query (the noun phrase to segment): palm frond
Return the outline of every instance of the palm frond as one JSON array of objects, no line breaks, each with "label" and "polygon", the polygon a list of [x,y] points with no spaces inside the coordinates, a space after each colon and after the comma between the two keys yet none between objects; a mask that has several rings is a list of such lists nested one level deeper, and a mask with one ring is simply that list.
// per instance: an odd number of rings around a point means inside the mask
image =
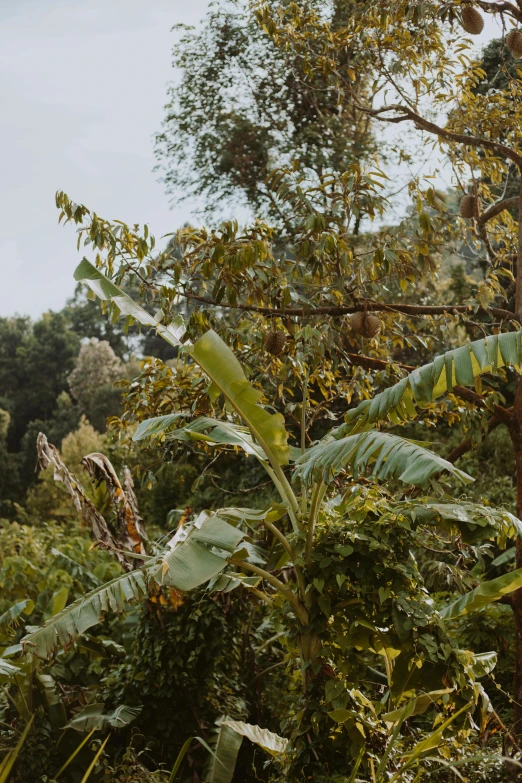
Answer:
[{"label": "palm frond", "polygon": [[66,649],[83,633],[100,622],[106,612],[110,611],[119,614],[124,613],[127,604],[143,598],[147,593],[144,571],[133,571],[118,577],[75,601],[50,619],[42,626],[22,639],[22,644],[26,652],[31,652],[41,659],[49,659],[59,647]]},{"label": "palm frond", "polygon": [[355,478],[372,465],[371,475],[379,479],[399,479],[405,483],[422,486],[433,476],[443,471],[450,473],[465,483],[473,481],[471,477],[444,459],[415,442],[387,433],[372,431],[353,435],[337,440],[331,439],[323,441],[307,450],[297,461],[296,476],[307,485],[320,478],[327,484],[344,468],[349,466]]},{"label": "palm frond", "polygon": [[447,392],[451,392],[454,386],[474,386],[475,380],[479,375],[486,373],[497,373],[500,368],[510,365],[520,371],[522,363],[522,330],[491,336],[475,341],[436,357],[434,361],[416,369],[396,384],[375,396],[370,400],[365,400],[347,413],[344,424],[337,429],[337,437],[343,437],[348,434],[358,432],[379,422],[388,421],[395,424],[415,419],[417,412],[417,405],[431,402]]}]

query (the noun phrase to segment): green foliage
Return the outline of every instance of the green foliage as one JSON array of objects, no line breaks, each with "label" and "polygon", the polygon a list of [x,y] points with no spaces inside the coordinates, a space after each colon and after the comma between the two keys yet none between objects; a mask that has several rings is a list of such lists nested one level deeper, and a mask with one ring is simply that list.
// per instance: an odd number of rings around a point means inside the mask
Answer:
[{"label": "green foliage", "polygon": [[[62,555],[56,560],[76,585],[64,610],[64,584],[41,600],[36,619],[47,624],[28,633],[46,656],[101,618],[107,630],[106,608],[127,611],[129,599],[142,598],[156,625],[148,641],[153,664],[123,660],[125,689],[148,689],[142,727],[146,735],[165,712],[175,733],[165,740],[173,757],[194,751],[194,780],[208,758],[192,741],[224,714],[247,735],[282,732],[285,749],[264,768],[241,746],[238,775],[294,781],[404,783],[459,774],[492,780],[500,764],[479,749],[494,724],[481,678],[490,678],[496,655],[489,648],[476,655],[466,648],[471,629],[459,618],[445,623],[443,606],[481,610],[481,617],[498,618],[499,607],[488,605],[518,586],[518,570],[511,572],[511,539],[520,534],[520,522],[503,508],[489,509],[482,496],[511,500],[513,471],[502,477],[502,458],[491,468],[484,453],[469,461],[482,476],[472,497],[446,497],[437,483],[426,494],[382,483],[391,477],[423,486],[442,469],[465,479],[465,473],[412,441],[370,427],[416,422],[462,426],[474,446],[487,428],[480,410],[504,413],[495,404],[510,406],[515,384],[506,368],[520,369],[521,333],[510,329],[517,298],[512,263],[518,228],[511,207],[466,230],[434,188],[414,179],[408,184],[413,206],[401,224],[360,231],[388,209],[383,171],[362,165],[370,121],[411,122],[444,143],[461,183],[471,178],[488,210],[511,183],[507,160],[518,165],[519,86],[503,66],[504,91],[476,89],[484,73],[466,58],[467,43],[448,27],[461,19],[458,6],[403,1],[390,3],[259,3],[253,13],[214,9],[202,34],[185,37],[178,60],[185,72],[159,147],[193,157],[198,192],[213,189],[217,199],[239,192],[272,222],[255,221],[241,231],[233,219],[214,229],[185,227],[159,255],[147,230],[107,221],[58,193],[61,216],[79,225],[79,240],[97,249],[97,268],[84,259],[76,273],[102,298],[109,313],[155,330],[176,352],[172,367],[147,361],[135,386],[126,385],[128,406],[118,428],[125,440],[138,422],[137,442],[150,434],[166,456],[157,487],[159,522],[181,523],[171,542],[153,542],[154,560],[111,585],[92,584],[85,561]],[[222,490],[235,493],[239,447],[256,458],[283,502],[276,508],[240,508],[179,515],[181,502],[215,504]],[[457,274],[447,296],[437,274],[440,251],[462,246],[465,240],[484,275],[471,283]],[[253,653],[270,648],[272,657],[266,669],[252,663],[252,642],[262,605],[278,641],[262,639]],[[238,639],[229,640],[235,619],[205,625],[197,610],[227,609],[237,601]],[[278,359],[261,353],[266,330],[275,326],[286,334],[285,350]],[[346,315],[380,312],[380,334],[367,339]],[[5,626],[12,635],[33,598],[17,597],[5,607]],[[217,492],[210,489],[203,467],[209,451],[225,453]],[[146,486],[156,479],[151,447],[133,453]],[[425,101],[449,117],[443,129],[421,115]],[[256,714],[259,681],[266,678],[269,706],[261,720]],[[209,591],[180,599],[174,588],[198,586],[211,575]],[[147,616],[129,616],[136,651]],[[390,387],[404,369],[392,362],[429,362]],[[117,693],[105,714],[142,699]],[[408,142],[394,146],[401,164],[414,162]],[[287,464],[296,459],[301,495],[294,494]],[[324,438],[327,419],[338,419],[348,411],[345,424]],[[246,94],[230,90],[231,76],[244,76]],[[157,701],[158,681],[170,688],[168,704]],[[171,185],[188,176],[166,163]],[[178,669],[165,682],[160,678],[178,653]],[[167,476],[185,486],[167,491],[161,485]],[[108,676],[109,702],[122,681]],[[185,703],[186,674],[198,672]],[[272,154],[278,167],[260,180]],[[104,759],[106,739],[96,746],[96,759]],[[140,572],[155,571],[156,582],[141,580]],[[232,659],[234,672],[226,679],[221,668]],[[25,674],[15,705],[22,710]],[[185,453],[182,471],[170,461]],[[442,583],[451,595],[433,596]],[[466,334],[485,337],[468,344]],[[140,590],[119,588],[137,581]],[[371,481],[360,474],[373,466]]]},{"label": "green foliage", "polygon": [[[173,66],[182,73],[181,82],[170,89],[163,130],[157,137],[157,155],[168,193],[179,199],[178,193],[204,195],[208,212],[223,211],[223,202],[243,201],[258,215],[268,215],[287,229],[294,219],[289,205],[278,203],[265,183],[266,171],[298,158],[303,168],[318,176],[329,171],[344,172],[354,160],[362,160],[373,152],[375,144],[368,124],[360,121],[347,99],[329,92],[326,80],[319,74],[310,75],[297,49],[276,47],[257,22],[251,6],[243,1],[236,3],[219,2],[212,7],[200,31],[187,30],[174,49]],[[331,5],[320,0],[314,3],[318,11],[331,16],[333,25],[339,28],[358,2],[338,0]],[[345,74],[350,65],[350,58],[340,54],[338,66]],[[364,89],[360,75],[354,76],[359,89]]]},{"label": "green foliage", "polygon": [[[153,753],[164,747],[164,760],[172,763],[186,738],[201,731],[201,720],[210,726],[223,714],[244,720],[252,717],[261,721],[271,721],[270,710],[277,702],[268,700],[264,680],[256,681],[256,687],[247,688],[248,683],[262,670],[278,659],[268,648],[254,660],[252,645],[259,645],[273,635],[273,628],[268,626],[258,632],[257,627],[261,618],[260,610],[237,591],[217,597],[200,590],[192,592],[177,609],[161,608],[150,602],[141,613],[135,636],[131,657],[107,677],[105,686],[110,699],[120,703],[144,704],[136,724],[152,744]],[[206,761],[206,752],[197,754],[202,765]],[[250,627],[253,638],[247,633]]]},{"label": "green foliage", "polygon": [[8,436],[10,448],[17,449],[29,422],[35,419],[47,419],[52,415],[58,395],[67,389],[67,375],[73,368],[75,359],[80,347],[78,338],[67,326],[64,316],[60,313],[46,313],[39,322],[32,324],[27,318],[0,319],[0,386],[2,397],[2,405],[11,413],[12,421]]}]

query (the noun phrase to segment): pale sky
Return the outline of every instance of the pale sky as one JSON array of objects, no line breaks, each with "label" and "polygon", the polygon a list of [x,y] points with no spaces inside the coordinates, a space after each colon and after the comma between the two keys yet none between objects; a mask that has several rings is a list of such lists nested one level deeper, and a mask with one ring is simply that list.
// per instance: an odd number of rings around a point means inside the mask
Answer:
[{"label": "pale sky", "polygon": [[47,309],[60,309],[74,290],[73,270],[80,259],[73,227],[58,226],[54,195],[60,188],[104,217],[148,224],[156,237],[176,229],[191,216],[191,204],[172,210],[154,172],[153,137],[163,118],[167,82],[172,79],[171,50],[177,34],[170,30],[175,23],[197,24],[207,11],[207,0],[7,0],[0,0],[0,317],[20,313],[37,316]]},{"label": "pale sky", "polygon": [[[187,203],[172,210],[154,169],[153,138],[163,119],[167,82],[175,77],[171,67],[171,50],[177,36],[170,29],[179,22],[196,25],[205,14],[209,0],[14,0],[0,0],[0,162],[0,317],[20,313],[38,317],[44,310],[61,308],[74,289],[73,271],[80,259],[72,226],[58,226],[53,194],[59,189],[104,217],[148,224],[157,239],[189,220],[198,205]],[[500,34],[489,18],[485,32],[476,40],[479,45]]]}]

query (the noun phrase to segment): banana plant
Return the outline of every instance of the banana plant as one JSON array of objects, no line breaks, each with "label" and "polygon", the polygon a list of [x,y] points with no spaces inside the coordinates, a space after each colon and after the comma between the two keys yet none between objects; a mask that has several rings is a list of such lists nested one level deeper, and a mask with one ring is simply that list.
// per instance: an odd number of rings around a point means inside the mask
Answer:
[{"label": "banana plant", "polygon": [[[420,443],[371,427],[384,420],[401,421],[413,413],[416,404],[452,388],[456,383],[471,385],[480,372],[491,372],[507,364],[518,367],[522,359],[522,339],[519,334],[490,337],[481,347],[474,343],[435,361],[348,415],[346,424],[309,448],[290,446],[283,416],[262,406],[262,392],[253,387],[233,353],[212,329],[192,345],[183,343],[184,328],[181,318],[164,325],[161,312],[152,316],[84,258],[76,270],[75,279],[88,284],[96,295],[109,304],[115,315],[121,314],[155,330],[203,370],[215,391],[223,395],[231,416],[221,421],[206,417],[189,421],[186,412],[177,411],[140,423],[133,439],[154,438],[204,444],[206,448],[237,448],[259,461],[273,483],[282,501],[268,509],[225,509],[201,512],[194,521],[181,525],[160,554],[147,558],[138,568],[100,586],[67,607],[21,640],[25,651],[49,660],[58,648],[67,648],[110,611],[119,613],[146,596],[153,584],[188,591],[206,583],[213,589],[240,587],[283,613],[296,648],[294,663],[300,667],[302,690],[309,700],[321,681],[320,672],[332,670],[329,659],[339,649],[367,650],[383,660],[389,692],[388,714],[429,686],[430,676],[439,682],[448,676],[427,661],[420,683],[418,674],[424,663],[411,645],[412,628],[421,621],[392,585],[379,587],[379,604],[389,606],[391,632],[357,609],[366,599],[342,572],[336,575],[337,588],[345,594],[343,601],[320,574],[332,560],[331,550],[340,561],[352,555],[359,535],[349,495],[360,492],[359,482],[398,482],[409,488],[425,488],[434,476],[444,475],[464,485],[473,479]],[[385,724],[373,708],[343,686],[339,695],[331,686],[324,691],[335,708],[325,720],[337,721],[339,708],[344,714],[329,739],[346,729],[360,747],[368,730],[384,731]],[[227,721],[223,725],[232,732],[249,738],[283,760],[302,745],[298,729],[290,738],[268,738],[261,728]],[[469,598],[468,609],[487,599],[496,600],[521,584],[517,571],[500,585]],[[261,529],[274,540],[276,557],[270,556],[263,562],[253,547],[252,531]],[[478,699],[473,672],[459,669],[454,655],[454,682],[449,691],[466,690]],[[465,512],[475,520],[486,519],[488,524],[500,518],[468,502]],[[448,690],[430,686],[430,698],[425,704],[448,702]],[[430,608],[430,626],[435,637],[444,633],[443,620]],[[427,618],[422,591],[413,594],[412,580],[400,575]],[[366,723],[355,719],[356,709],[347,707],[351,699],[367,712]],[[405,763],[408,770],[425,750],[414,747]],[[333,530],[341,531],[350,529],[351,540],[331,538]],[[339,495],[341,473],[351,489],[346,496]],[[443,729],[451,723],[443,722],[430,748],[443,741]],[[366,504],[379,519],[379,500],[368,500]],[[318,764],[321,760],[308,732],[308,741]],[[224,775],[217,761],[214,765],[216,782]],[[382,773],[388,761],[381,759],[375,762]],[[344,629],[332,644],[332,629]],[[330,676],[339,684],[341,675],[334,670]],[[406,519],[397,504],[395,518]],[[355,613],[347,625],[347,607]],[[427,504],[418,501],[419,508],[425,512]],[[281,568],[291,578],[281,579]]]}]

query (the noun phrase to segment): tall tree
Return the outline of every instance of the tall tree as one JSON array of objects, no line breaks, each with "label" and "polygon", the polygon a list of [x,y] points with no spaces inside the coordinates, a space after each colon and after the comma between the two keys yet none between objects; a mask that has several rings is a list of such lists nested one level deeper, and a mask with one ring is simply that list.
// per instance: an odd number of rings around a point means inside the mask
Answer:
[{"label": "tall tree", "polygon": [[[346,171],[352,162],[369,159],[376,148],[368,120],[354,109],[351,100],[340,100],[328,87],[326,78],[318,72],[310,74],[298,51],[277,47],[258,23],[248,0],[221,0],[212,6],[201,29],[197,31],[187,30],[174,49],[173,66],[181,71],[181,82],[170,87],[163,130],[157,137],[156,152],[168,193],[173,197],[204,196],[207,213],[223,215],[223,202],[238,203],[248,207],[258,216],[269,216],[273,222],[291,233],[293,223],[292,206],[280,201],[266,184],[266,171],[298,160],[301,168],[319,179],[329,173]],[[359,4],[358,0],[306,0],[301,7],[311,6],[330,17],[333,29],[337,29]],[[336,66],[353,81],[353,89],[363,96],[369,74],[356,74],[350,66],[350,52],[342,52]],[[314,54],[319,58],[321,47],[319,43]]]},{"label": "tall tree", "polygon": [[[446,316],[454,323],[483,307],[491,314],[491,322],[481,325],[486,330],[513,332],[522,324],[522,193],[510,197],[508,191],[513,181],[521,182],[522,158],[519,150],[522,116],[520,79],[512,60],[522,56],[522,35],[515,25],[522,23],[522,3],[478,2],[474,4],[410,3],[369,3],[363,13],[334,36],[328,23],[311,13],[305,22],[290,9],[283,9],[281,18],[274,14],[274,8],[264,4],[259,13],[265,26],[282,45],[300,46],[304,57],[310,48],[310,39],[323,41],[331,53],[329,66],[325,65],[328,55],[322,60],[322,73],[326,70],[338,89],[350,90],[350,83],[335,69],[339,51],[359,42],[357,68],[376,67],[388,92],[384,101],[376,94],[362,102],[352,93],[358,109],[378,122],[413,126],[427,138],[432,137],[448,156],[464,190],[461,203],[462,231],[477,248],[481,242],[487,257],[486,273],[473,298]],[[516,374],[514,395],[510,395],[509,372],[503,390],[508,402],[506,407],[492,405],[496,389],[485,381],[477,390],[475,405],[489,415],[487,431],[499,425],[507,426],[513,443],[517,478],[517,515],[522,518],[522,377]],[[485,70],[471,56],[470,47],[459,30],[472,35],[480,33],[485,23],[480,11],[499,16],[509,31],[503,39],[493,75],[491,71],[492,47],[485,53]],[[517,641],[514,690],[514,733],[522,737],[522,590],[507,599],[513,609]],[[456,461],[473,443],[468,440],[450,456]],[[522,567],[522,540],[517,537],[517,567]],[[449,106],[451,110],[446,124],[437,119]],[[480,86],[487,74],[490,78],[485,88]],[[493,367],[499,357],[491,357]]]},{"label": "tall tree", "polygon": [[3,406],[11,415],[8,442],[11,449],[17,450],[22,437],[29,422],[35,419],[47,419],[56,406],[56,400],[61,392],[67,390],[67,376],[72,371],[80,346],[78,336],[69,329],[64,314],[50,312],[43,315],[41,319],[33,323],[27,318],[0,319],[0,398]]}]

